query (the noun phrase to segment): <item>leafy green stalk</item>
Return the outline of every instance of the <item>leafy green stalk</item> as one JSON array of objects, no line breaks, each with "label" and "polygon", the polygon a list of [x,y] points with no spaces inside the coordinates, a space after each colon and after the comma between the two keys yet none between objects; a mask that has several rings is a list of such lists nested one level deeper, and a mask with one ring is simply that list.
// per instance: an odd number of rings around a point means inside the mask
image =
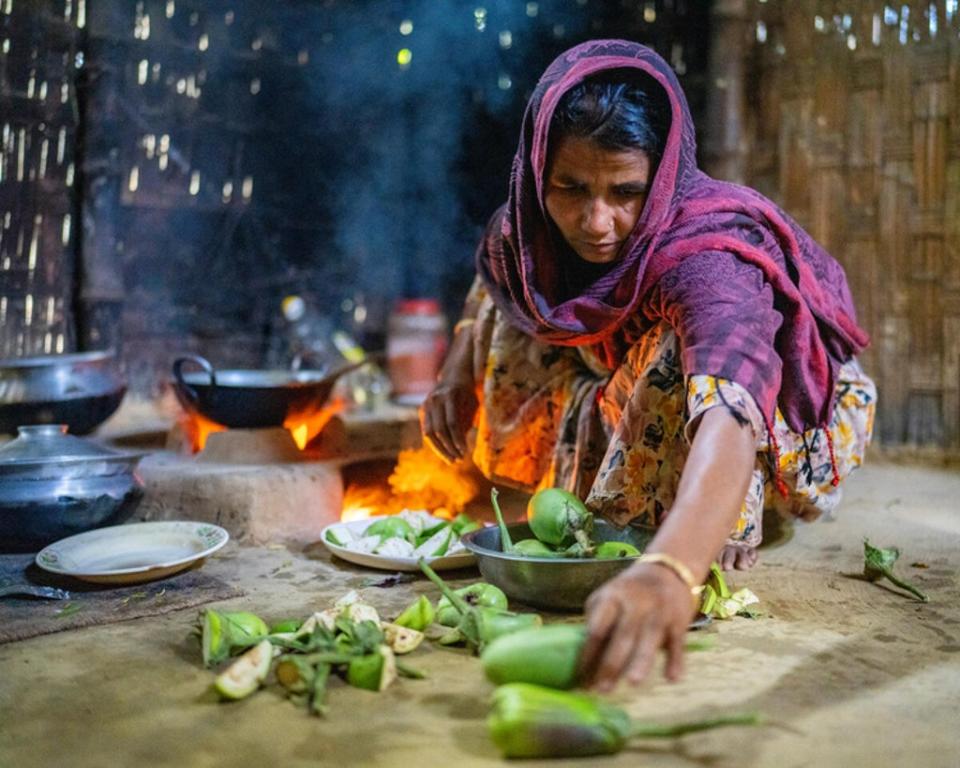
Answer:
[{"label": "leafy green stalk", "polygon": [[893,567],[900,555],[900,551],[897,547],[885,548],[873,547],[866,538],[864,544],[864,576],[870,581],[875,582],[885,577],[894,584],[912,594],[923,602],[929,602],[929,597],[915,586],[897,577],[893,572]]},{"label": "leafy green stalk", "polygon": [[508,552],[513,549],[513,543],[508,529],[505,523],[498,501],[499,490],[495,488],[491,488],[491,503],[493,507],[501,536],[501,551]]}]

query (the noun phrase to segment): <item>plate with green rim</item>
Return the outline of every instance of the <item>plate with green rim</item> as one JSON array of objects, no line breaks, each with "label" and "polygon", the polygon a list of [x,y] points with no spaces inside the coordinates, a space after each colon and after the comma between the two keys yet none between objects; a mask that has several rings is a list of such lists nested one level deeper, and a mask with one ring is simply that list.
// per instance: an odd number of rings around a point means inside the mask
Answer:
[{"label": "plate with green rim", "polygon": [[200,567],[207,558],[227,543],[230,534],[222,527],[203,522],[183,521],[153,521],[132,523],[95,529],[71,536],[48,545],[35,556],[36,565],[49,572],[97,584],[130,584],[157,580],[191,568]]}]

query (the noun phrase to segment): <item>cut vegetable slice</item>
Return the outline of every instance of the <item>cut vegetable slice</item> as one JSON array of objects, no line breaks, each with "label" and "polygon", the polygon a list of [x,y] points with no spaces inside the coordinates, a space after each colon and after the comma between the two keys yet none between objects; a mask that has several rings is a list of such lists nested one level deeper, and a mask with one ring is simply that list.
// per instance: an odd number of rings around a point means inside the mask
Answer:
[{"label": "cut vegetable slice", "polygon": [[381,624],[385,640],[395,654],[401,655],[412,652],[420,645],[424,638],[424,634],[422,632],[395,624],[385,622]]},{"label": "cut vegetable slice", "polygon": [[444,528],[438,531],[414,550],[414,556],[431,558],[434,557],[442,557],[448,550],[453,535],[453,531],[449,526],[445,526]]},{"label": "cut vegetable slice", "polygon": [[355,687],[375,691],[382,691],[397,678],[397,672],[394,654],[391,648],[386,645],[380,645],[376,652],[355,658],[350,661],[347,671],[347,682]]},{"label": "cut vegetable slice", "polygon": [[255,691],[266,678],[269,673],[273,654],[273,647],[269,640],[263,640],[242,655],[222,673],[215,679],[215,687],[222,697],[232,700],[242,699]]}]

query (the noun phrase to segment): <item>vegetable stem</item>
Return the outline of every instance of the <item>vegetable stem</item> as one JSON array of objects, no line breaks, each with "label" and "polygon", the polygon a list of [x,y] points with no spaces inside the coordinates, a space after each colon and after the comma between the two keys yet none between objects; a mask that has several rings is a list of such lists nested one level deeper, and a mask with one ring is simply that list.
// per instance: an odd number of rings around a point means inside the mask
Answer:
[{"label": "vegetable stem", "polygon": [[929,602],[929,597],[913,585],[895,576],[892,569],[884,568],[882,570],[885,577],[897,586],[911,593],[924,603]]},{"label": "vegetable stem", "polygon": [[497,488],[491,488],[491,503],[493,507],[501,535],[501,551],[506,552],[513,548],[513,543],[508,529],[503,518],[501,510],[498,501],[499,492]]},{"label": "vegetable stem", "polygon": [[417,563],[425,575],[439,588],[441,592],[458,611],[461,615],[465,615],[470,609],[469,605],[465,600],[446,584],[426,562],[422,557]]},{"label": "vegetable stem", "polygon": [[638,737],[655,737],[669,738],[683,735],[689,733],[718,727],[740,725],[754,725],[761,722],[759,715],[755,713],[744,713],[740,714],[721,716],[700,721],[670,725],[665,725],[637,722],[631,724],[630,735]]}]

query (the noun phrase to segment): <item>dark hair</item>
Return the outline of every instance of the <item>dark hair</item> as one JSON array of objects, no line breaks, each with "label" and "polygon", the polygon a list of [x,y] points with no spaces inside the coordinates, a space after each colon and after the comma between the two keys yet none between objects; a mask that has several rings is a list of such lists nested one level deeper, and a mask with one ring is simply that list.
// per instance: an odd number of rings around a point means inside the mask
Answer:
[{"label": "dark hair", "polygon": [[643,149],[655,164],[663,154],[671,117],[670,104],[664,89],[649,76],[639,71],[621,69],[608,71],[589,77],[568,91],[561,98],[552,117],[551,138],[572,137],[589,138],[607,150],[617,151]]}]

